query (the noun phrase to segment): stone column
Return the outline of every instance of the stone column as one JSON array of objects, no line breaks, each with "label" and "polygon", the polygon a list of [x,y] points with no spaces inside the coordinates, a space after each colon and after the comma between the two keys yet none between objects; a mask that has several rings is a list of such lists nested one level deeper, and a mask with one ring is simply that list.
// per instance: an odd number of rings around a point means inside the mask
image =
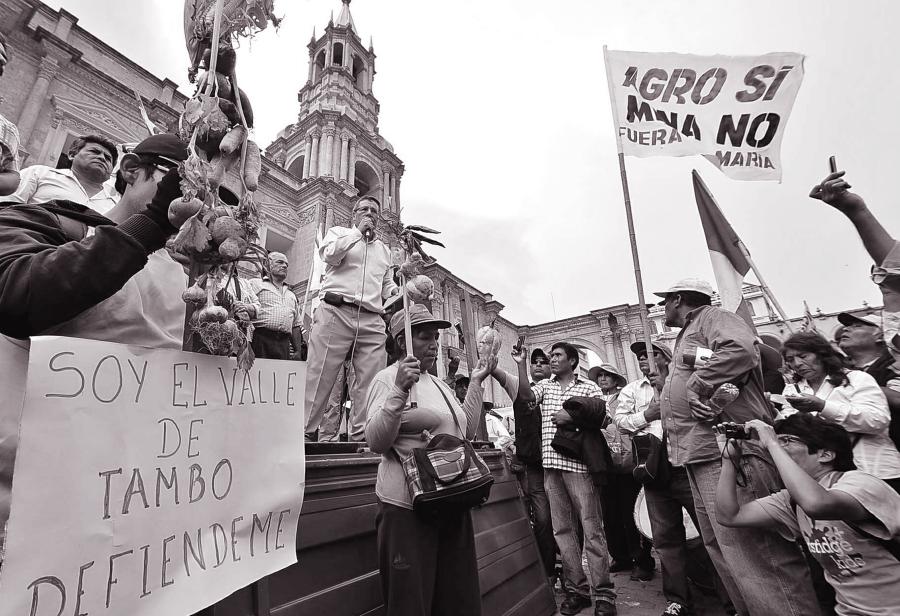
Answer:
[{"label": "stone column", "polygon": [[347,181],[348,175],[349,151],[349,135],[345,133],[341,135],[341,149],[340,162],[339,177],[340,181]]},{"label": "stone column", "polygon": [[310,177],[318,177],[319,173],[320,138],[320,132],[316,130],[312,132],[310,161],[309,174]]},{"label": "stone column", "polygon": [[397,179],[395,175],[392,175],[390,184],[391,188],[392,206],[395,211],[399,211],[399,203],[397,203]]},{"label": "stone column", "polygon": [[334,205],[331,201],[326,201],[325,206],[325,229],[326,233],[333,225],[334,213]]},{"label": "stone column", "polygon": [[334,129],[330,127],[323,130],[323,138],[325,141],[325,147],[320,149],[324,150],[320,159],[320,176],[326,177],[331,175],[331,161],[333,153],[334,139]]},{"label": "stone column", "polygon": [[307,133],[304,149],[304,161],[302,173],[302,178],[304,179],[308,178],[310,174],[312,150],[312,135]]},{"label": "stone column", "polygon": [[47,98],[48,89],[59,68],[59,63],[56,59],[45,55],[41,60],[36,81],[32,86],[25,104],[17,122],[21,146],[26,149],[37,119]]},{"label": "stone column", "polygon": [[390,169],[386,166],[382,168],[383,172],[382,197],[382,206],[389,209],[389,210],[393,210],[393,207],[389,207],[390,203]]},{"label": "stone column", "polygon": [[615,352],[614,341],[612,334],[604,334],[602,338],[606,355],[606,361],[615,365],[624,372],[626,371],[626,366],[620,362]]},{"label": "stone column", "polygon": [[352,187],[355,183],[355,167],[357,156],[357,145],[356,141],[350,141],[349,146],[349,153],[348,168],[347,181]]},{"label": "stone column", "polygon": [[340,180],[341,159],[342,153],[339,141],[343,137],[336,133],[332,138],[333,143],[332,147],[331,166],[331,175],[336,183]]}]

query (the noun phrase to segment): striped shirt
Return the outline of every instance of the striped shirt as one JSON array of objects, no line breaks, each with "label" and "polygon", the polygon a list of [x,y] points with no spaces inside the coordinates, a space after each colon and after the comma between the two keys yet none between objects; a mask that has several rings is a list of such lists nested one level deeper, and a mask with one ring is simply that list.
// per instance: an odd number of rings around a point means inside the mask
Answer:
[{"label": "striped shirt", "polygon": [[552,421],[553,415],[563,409],[563,402],[573,397],[602,397],[602,392],[596,384],[577,375],[566,389],[562,390],[555,376],[534,384],[531,389],[535,397],[535,402],[541,405],[541,441],[542,461],[544,468],[549,468],[572,472],[587,473],[589,468],[582,462],[561,454],[552,448],[551,443],[556,433],[556,426]]},{"label": "striped shirt", "polygon": [[302,316],[299,301],[295,293],[286,284],[282,284],[280,288],[269,280],[256,278],[250,280],[246,283],[259,301],[259,306],[256,317],[253,321],[254,326],[273,331],[290,334],[293,328],[301,325]]}]

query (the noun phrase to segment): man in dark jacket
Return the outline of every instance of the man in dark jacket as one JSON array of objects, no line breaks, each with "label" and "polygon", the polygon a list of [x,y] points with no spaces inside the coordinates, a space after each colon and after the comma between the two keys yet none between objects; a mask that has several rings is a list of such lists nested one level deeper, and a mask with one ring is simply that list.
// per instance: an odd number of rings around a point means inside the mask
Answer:
[{"label": "man in dark jacket", "polygon": [[[540,405],[534,402],[525,402],[516,396],[513,403],[515,427],[515,445],[516,457],[522,468],[517,474],[526,507],[530,514],[537,544],[547,577],[553,577],[555,569],[556,543],[553,534],[548,497],[544,487],[543,468],[541,461],[541,412]],[[531,352],[530,363],[531,385],[550,377],[549,359],[542,349],[536,348]]]},{"label": "man in dark jacket", "polygon": [[[108,218],[82,205],[66,201],[0,206],[0,333],[17,339],[48,333],[161,348],[180,348],[184,307],[180,297],[187,281],[183,271],[163,250],[166,241],[191,215],[168,215],[170,202],[181,195],[177,163],[187,158],[186,146],[174,135],[158,135],[148,138],[122,159],[120,174],[128,187]],[[4,538],[2,531],[8,518],[13,465],[18,441],[17,422],[6,417],[0,423],[0,554]],[[13,413],[16,404],[7,404],[0,412]]]}]

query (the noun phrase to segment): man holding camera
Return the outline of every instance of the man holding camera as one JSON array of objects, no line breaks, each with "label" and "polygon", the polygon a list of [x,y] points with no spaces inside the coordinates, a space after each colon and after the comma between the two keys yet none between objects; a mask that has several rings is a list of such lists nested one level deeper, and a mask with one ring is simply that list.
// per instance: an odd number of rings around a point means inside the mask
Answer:
[{"label": "man holding camera", "polygon": [[[674,466],[685,466],[690,482],[700,531],[709,554],[738,612],[755,616],[784,615],[815,615],[820,613],[806,562],[799,547],[773,533],[744,529],[736,530],[719,524],[715,514],[716,489],[721,468],[720,452],[713,426],[723,418],[742,423],[756,419],[771,423],[774,415],[766,400],[755,334],[741,317],[722,308],[710,306],[714,291],[708,282],[694,278],[687,278],[656,294],[664,299],[666,326],[682,328],[676,340],[670,372],[661,395],[661,416],[667,439],[669,459]],[[766,451],[757,446],[748,448],[742,462],[742,472],[746,478],[740,493],[741,500],[753,500],[779,490],[782,485]],[[717,390],[725,384],[740,391],[735,399],[721,406],[715,403]],[[778,583],[773,585],[772,570],[779,570]]]},{"label": "man holding camera", "polygon": [[315,311],[309,342],[305,403],[307,440],[316,440],[318,428],[341,366],[349,354],[356,377],[351,388],[350,439],[356,441],[364,440],[365,398],[369,385],[376,374],[386,366],[384,311],[384,300],[400,292],[392,277],[392,261],[390,249],[374,235],[381,204],[373,196],[358,197],[352,212],[353,227],[334,226],[328,230],[319,251],[326,266],[322,287],[323,299]]},{"label": "man holding camera", "polygon": [[834,588],[838,614],[892,615],[900,613],[900,514],[900,498],[886,482],[854,469],[851,436],[840,426],[822,418],[804,413],[797,413],[780,422],[775,428],[759,420],[750,421],[733,432],[760,444],[769,453],[785,486],[780,492],[748,502],[738,498],[736,487],[738,479],[736,469],[742,467],[742,453],[748,441],[729,441],[718,485],[716,515],[721,524],[731,527],[774,529],[789,540],[802,539],[825,572],[825,579]]}]

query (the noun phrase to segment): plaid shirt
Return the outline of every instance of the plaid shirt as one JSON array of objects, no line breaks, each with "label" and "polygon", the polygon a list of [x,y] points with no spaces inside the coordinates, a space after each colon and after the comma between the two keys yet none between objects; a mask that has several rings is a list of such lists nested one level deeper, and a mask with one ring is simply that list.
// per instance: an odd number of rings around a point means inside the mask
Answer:
[{"label": "plaid shirt", "polygon": [[293,327],[300,326],[302,319],[299,301],[295,293],[285,283],[279,288],[268,279],[257,279],[250,280],[246,283],[259,300],[259,306],[256,317],[253,321],[254,326],[278,332],[291,334]]},{"label": "plaid shirt", "polygon": [[556,431],[556,427],[551,418],[557,412],[563,409],[563,402],[572,397],[602,397],[602,392],[596,384],[577,376],[563,392],[555,376],[532,385],[532,389],[537,403],[541,405],[541,441],[542,461],[544,468],[549,468],[572,472],[587,473],[588,469],[584,463],[558,453],[550,446]]}]

